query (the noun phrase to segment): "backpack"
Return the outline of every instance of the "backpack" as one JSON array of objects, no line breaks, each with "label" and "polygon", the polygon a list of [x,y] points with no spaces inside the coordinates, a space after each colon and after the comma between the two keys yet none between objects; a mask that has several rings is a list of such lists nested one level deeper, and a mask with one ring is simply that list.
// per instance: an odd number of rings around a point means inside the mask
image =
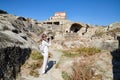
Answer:
[{"label": "backpack", "polygon": [[39,46],[39,49],[42,54],[43,52],[44,54],[44,47],[41,43]]}]

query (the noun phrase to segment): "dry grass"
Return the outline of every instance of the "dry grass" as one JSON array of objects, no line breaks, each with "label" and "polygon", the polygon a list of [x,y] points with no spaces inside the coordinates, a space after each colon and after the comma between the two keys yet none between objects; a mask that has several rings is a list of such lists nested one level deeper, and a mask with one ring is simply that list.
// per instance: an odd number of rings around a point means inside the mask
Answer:
[{"label": "dry grass", "polygon": [[99,31],[98,31],[91,37],[101,37],[107,35],[105,34],[110,35],[114,37],[117,32],[120,32],[120,28],[116,28],[112,30],[108,30],[107,32]]},{"label": "dry grass", "polygon": [[96,54],[101,52],[101,50],[97,48],[91,47],[93,48],[89,47],[86,47],[82,48],[74,49],[63,51],[64,53],[63,57],[64,56],[69,57],[71,58],[72,56],[72,58],[78,56],[76,57],[80,57],[82,56],[84,57],[79,60],[75,59],[77,60],[74,60],[72,68],[72,73],[68,73],[65,71],[62,72],[62,76],[64,79],[65,80],[101,80],[102,76],[101,78],[101,75],[95,75],[95,71],[94,62],[95,56]]},{"label": "dry grass", "polygon": [[71,79],[74,80],[79,80],[77,79],[82,80],[88,80],[92,79],[92,78],[94,75],[94,70],[92,70],[93,66],[92,67],[92,62],[88,61],[90,60],[85,60],[84,62],[82,61],[81,60],[79,64],[76,60],[73,64],[74,65],[73,68],[73,72],[71,76]]},{"label": "dry grass", "polygon": [[26,75],[30,75],[36,77],[40,76],[39,75],[38,69],[41,68],[43,61],[43,55],[42,57],[41,53],[37,52],[39,51],[33,50],[32,51],[30,55],[30,59],[29,57],[28,61],[26,61],[26,62],[23,66],[23,68],[24,72],[23,70],[24,74],[26,73],[24,71],[27,71]]},{"label": "dry grass", "polygon": [[43,56],[41,55],[42,54],[35,50],[32,50],[32,52],[30,56],[33,60],[42,60],[43,58]]},{"label": "dry grass", "polygon": [[101,31],[96,32],[93,36],[94,37],[102,37],[103,34],[104,36],[105,32]]},{"label": "dry grass", "polygon": [[[41,53],[35,50],[33,50],[30,56],[33,60],[43,60],[43,55],[41,55]],[[51,58],[52,57],[52,53],[49,52],[49,53],[48,57]]]},{"label": "dry grass", "polygon": [[31,70],[29,74],[32,76],[37,77],[39,77],[39,72],[36,70]]},{"label": "dry grass", "polygon": [[29,68],[33,70],[40,68],[42,66],[42,62],[40,61],[41,62],[37,61],[39,62],[35,62],[31,64]]},{"label": "dry grass", "polygon": [[95,53],[100,53],[102,51],[100,49],[93,47],[85,47],[83,48],[79,48],[77,51],[78,53],[84,56],[91,56],[97,54]]},{"label": "dry grass", "polygon": [[51,58],[53,56],[52,53],[49,52],[48,57],[49,58]]},{"label": "dry grass", "polygon": [[60,60],[55,66],[55,68],[58,68],[61,63],[60,61],[62,60]]},{"label": "dry grass", "polygon": [[[43,55],[39,52],[35,50],[32,50],[29,60],[27,61],[26,62],[23,66],[24,70],[29,72],[27,72],[29,76],[30,75],[35,77],[38,77],[39,75],[38,68],[39,70],[42,66],[43,62]],[[49,58],[53,56],[51,55],[53,54],[49,53]]]},{"label": "dry grass", "polygon": [[64,71],[62,72],[62,76],[64,79],[65,80],[101,80],[101,76],[99,75],[100,76],[95,76],[95,70],[93,65],[94,61],[92,58],[87,58],[83,60],[78,62],[78,61],[75,60],[73,63],[72,69],[73,71],[70,75],[70,72],[68,75],[68,73]]},{"label": "dry grass", "polygon": [[106,33],[109,34],[114,37],[117,32],[120,32],[120,28],[115,28],[117,29],[110,30]]},{"label": "dry grass", "polygon": [[63,51],[64,54],[62,55],[68,57],[83,56],[85,57],[95,55],[96,53],[100,53],[102,51],[100,49],[92,47],[93,48],[87,47],[83,47],[85,48],[80,48],[68,50]]}]

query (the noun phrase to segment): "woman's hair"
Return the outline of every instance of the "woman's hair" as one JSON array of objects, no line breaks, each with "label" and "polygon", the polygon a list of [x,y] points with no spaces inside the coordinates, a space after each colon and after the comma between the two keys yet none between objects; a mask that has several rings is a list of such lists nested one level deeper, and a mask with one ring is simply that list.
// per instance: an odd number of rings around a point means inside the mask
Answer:
[{"label": "woman's hair", "polygon": [[42,34],[42,37],[41,35],[42,40],[45,40],[47,36],[46,34]]}]

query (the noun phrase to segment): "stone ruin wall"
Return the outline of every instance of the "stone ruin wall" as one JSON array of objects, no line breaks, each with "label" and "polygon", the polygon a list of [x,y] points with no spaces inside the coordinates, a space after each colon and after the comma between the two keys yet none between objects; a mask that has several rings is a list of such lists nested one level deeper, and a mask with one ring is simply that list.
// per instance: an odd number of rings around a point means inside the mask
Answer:
[{"label": "stone ruin wall", "polygon": [[[57,37],[58,35],[61,36],[65,35],[63,36],[70,35],[78,34],[77,38],[79,36],[84,36],[82,35],[86,36],[84,35],[88,33],[88,32],[93,34],[93,32],[94,31],[90,32],[92,31],[89,31],[94,29],[90,26],[88,28],[88,24],[86,27],[86,24],[79,23],[73,22],[72,22],[65,20],[64,21],[62,20],[56,21],[58,20],[54,21],[50,21],[46,22],[48,21],[42,23],[42,26],[46,28],[46,33],[50,33],[48,32],[50,31],[56,34]],[[58,24],[53,24],[56,22],[60,23]],[[76,37],[75,35],[74,37]]]}]

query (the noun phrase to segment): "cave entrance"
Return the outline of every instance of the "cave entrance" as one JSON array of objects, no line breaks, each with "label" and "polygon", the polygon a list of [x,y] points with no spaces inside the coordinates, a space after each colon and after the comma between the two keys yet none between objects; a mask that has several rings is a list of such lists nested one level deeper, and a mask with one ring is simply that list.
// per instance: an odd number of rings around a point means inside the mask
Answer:
[{"label": "cave entrance", "polygon": [[73,33],[77,33],[82,27],[83,26],[77,23],[73,23],[75,24],[72,24],[70,28],[70,33],[72,30]]}]

